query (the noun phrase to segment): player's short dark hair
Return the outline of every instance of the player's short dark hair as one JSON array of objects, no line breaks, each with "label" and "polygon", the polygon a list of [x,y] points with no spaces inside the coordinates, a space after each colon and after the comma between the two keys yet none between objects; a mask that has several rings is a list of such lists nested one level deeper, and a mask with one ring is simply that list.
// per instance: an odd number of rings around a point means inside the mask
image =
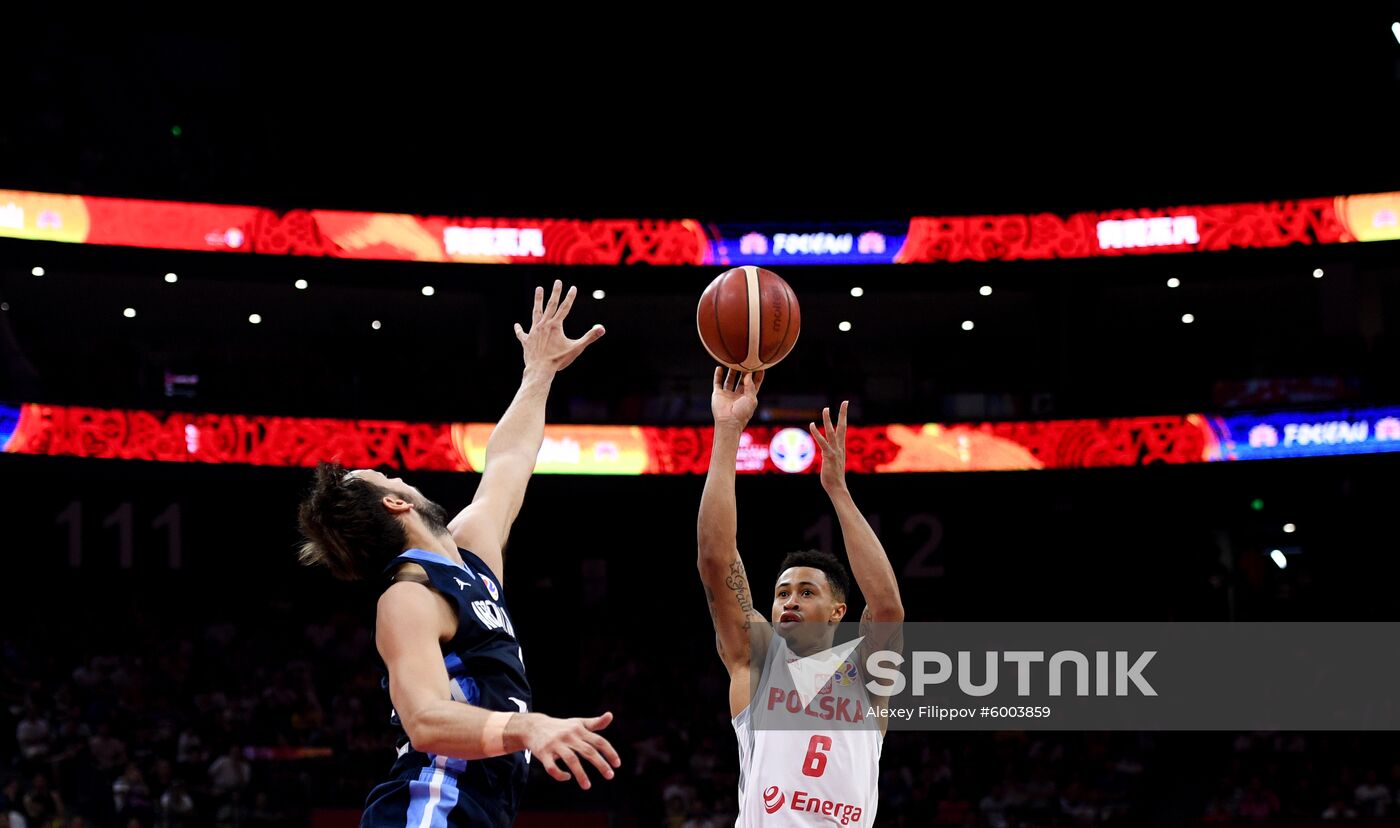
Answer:
[{"label": "player's short dark hair", "polygon": [[405,548],[407,536],[403,526],[382,504],[382,498],[390,492],[365,480],[345,477],[349,470],[337,463],[322,462],[316,467],[312,488],[300,505],[298,515],[300,529],[306,540],[299,549],[298,559],[304,565],[323,565],[336,577],[345,580],[359,580],[375,575]]},{"label": "player's short dark hair", "polygon": [[850,577],[845,565],[834,554],[814,549],[791,552],[785,556],[778,570],[779,576],[789,568],[799,566],[819,569],[824,573],[835,596],[838,601],[845,601],[850,589]]}]

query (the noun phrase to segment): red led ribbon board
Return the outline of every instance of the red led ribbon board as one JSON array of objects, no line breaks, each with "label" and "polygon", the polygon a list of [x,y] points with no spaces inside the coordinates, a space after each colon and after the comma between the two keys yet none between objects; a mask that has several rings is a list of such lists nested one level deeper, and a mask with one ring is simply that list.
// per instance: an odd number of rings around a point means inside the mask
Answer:
[{"label": "red led ribbon board", "polygon": [[[406,422],[159,412],[25,404],[18,408],[18,421],[4,448],[6,453],[168,462],[310,467],[323,460],[335,460],[351,468],[376,467],[410,471],[473,471],[482,468],[492,423],[423,424]],[[1200,463],[1220,453],[1205,416],[1181,416],[946,425],[851,426],[847,440],[847,468],[856,473],[1016,470]],[[559,474],[704,474],[714,433],[709,427],[672,427],[548,425],[536,471]],[[764,426],[746,430],[736,464],[741,473],[817,473],[821,465],[805,429]]]},{"label": "red led ribbon board", "polygon": [[1400,192],[1253,203],[1077,213],[1069,216],[1047,213],[881,220],[869,223],[708,224],[698,219],[555,219],[452,217],[301,209],[279,212],[267,208],[66,195],[0,190],[0,237],[150,248],[362,259],[487,264],[538,263],[557,265],[705,265],[761,256],[764,265],[891,264],[1059,259],[1267,248],[1400,239]]},{"label": "red led ribbon board", "polygon": [[1262,203],[1171,208],[1166,210],[1137,210],[1079,213],[1065,218],[1052,214],[967,217],[913,218],[909,236],[898,258],[898,263],[1064,259],[1147,254],[1274,248],[1295,245],[1329,244],[1357,241],[1337,213],[1345,197]]},{"label": "red led ribbon board", "polygon": [[164,249],[385,260],[495,264],[536,263],[567,265],[697,264],[702,263],[707,240],[698,222],[683,220],[617,219],[590,220],[426,217],[402,214],[297,209],[279,213],[268,208],[67,195],[0,190],[0,237]]}]

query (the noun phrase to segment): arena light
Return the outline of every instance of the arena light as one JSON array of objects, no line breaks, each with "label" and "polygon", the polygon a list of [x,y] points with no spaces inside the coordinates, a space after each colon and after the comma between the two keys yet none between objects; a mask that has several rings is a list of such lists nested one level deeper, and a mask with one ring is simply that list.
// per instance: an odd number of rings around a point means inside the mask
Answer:
[{"label": "arena light", "polygon": [[849,332],[852,328],[852,324],[848,321],[842,321],[838,323],[838,329],[842,332]]},{"label": "arena light", "polygon": [[1286,523],[1282,528],[1283,532],[1291,534],[1295,532],[1296,528],[1295,524],[1291,523]]},{"label": "arena light", "polygon": [[178,281],[178,277],[176,273],[172,272],[167,272],[164,277],[164,281],[167,283],[173,284]]},{"label": "arena light", "polygon": [[856,286],[850,289],[850,295],[853,297],[859,298],[863,296],[864,292],[862,287]]},{"label": "arena light", "polygon": [[126,318],[133,318],[137,315],[135,309],[131,307],[124,308],[123,315]]},{"label": "arena light", "polygon": [[980,295],[985,296],[990,296],[993,292],[993,288],[989,285],[982,285],[979,290]]},{"label": "arena light", "polygon": [[258,313],[253,313],[248,317],[248,321],[252,324],[256,325],[262,323],[262,317]]},{"label": "arena light", "polygon": [[380,330],[382,326],[380,320],[372,320],[371,326],[373,330]]},{"label": "arena light", "polygon": [[1397,41],[1400,42],[1400,21],[1392,23],[1391,30]]},{"label": "arena light", "polygon": [[435,292],[434,287],[430,285],[426,285],[421,288],[422,295],[427,296],[433,296]]},{"label": "arena light", "polygon": [[8,311],[10,308],[9,303],[5,302],[0,302],[0,311]]},{"label": "arena light", "polygon": [[1317,268],[1312,272],[1313,278],[1318,279],[1323,278],[1324,274],[1324,270],[1321,268]]},{"label": "arena light", "polygon": [[606,294],[604,290],[600,289],[595,289],[592,293],[592,297],[596,300],[601,300],[605,298]]},{"label": "arena light", "polygon": [[304,290],[308,288],[308,284],[307,280],[303,279],[297,279],[294,284],[295,288],[299,290]]},{"label": "arena light", "polygon": [[1176,288],[1180,286],[1180,279],[1176,277],[1172,277],[1167,280],[1167,286],[1170,288]]},{"label": "arena light", "polygon": [[1275,549],[1270,552],[1270,557],[1279,569],[1285,569],[1287,566],[1287,559],[1284,553],[1279,549]]},{"label": "arena light", "polygon": [[1181,322],[1185,324],[1192,324],[1195,320],[1194,315],[1190,313],[1182,314]]},{"label": "arena light", "polygon": [[967,331],[973,330],[975,326],[973,320],[964,320],[961,325],[962,330]]},{"label": "arena light", "polygon": [[45,275],[45,268],[38,266],[31,268],[31,274],[37,277],[41,277]]}]

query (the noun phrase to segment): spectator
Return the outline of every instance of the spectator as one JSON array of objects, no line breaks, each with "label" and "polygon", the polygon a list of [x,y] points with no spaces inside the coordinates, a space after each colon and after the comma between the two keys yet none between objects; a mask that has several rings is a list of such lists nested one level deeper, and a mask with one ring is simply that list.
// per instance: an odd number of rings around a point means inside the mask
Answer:
[{"label": "spectator", "polygon": [[1251,779],[1248,787],[1240,798],[1237,810],[1238,816],[1245,820],[1266,821],[1272,819],[1280,809],[1279,799],[1275,793],[1264,786],[1261,779],[1256,776]]},{"label": "spectator", "polygon": [[23,826],[25,821],[21,810],[23,806],[23,797],[22,786],[18,777],[11,777],[6,779],[0,790],[0,828]]},{"label": "spectator", "polygon": [[978,809],[982,816],[983,823],[989,828],[1008,828],[1006,788],[1005,783],[998,783],[979,801]]},{"label": "spectator", "polygon": [[247,788],[251,781],[251,765],[243,758],[240,746],[236,745],[230,747],[228,752],[214,761],[211,765],[208,772],[213,793],[220,798],[240,792]]},{"label": "spectator", "polygon": [[968,800],[960,796],[956,787],[950,787],[947,794],[938,804],[935,816],[934,823],[940,825],[960,826],[967,822],[972,810],[972,805]]},{"label": "spectator", "polygon": [[98,732],[89,739],[88,748],[96,768],[102,773],[111,773],[127,765],[127,753],[125,744],[118,738],[112,735],[110,725],[104,721],[98,727]]},{"label": "spectator", "polygon": [[706,812],[703,802],[698,798],[691,801],[686,818],[681,824],[681,828],[720,828],[719,824]]},{"label": "spectator", "polygon": [[1215,825],[1228,823],[1233,821],[1234,815],[1229,805],[1225,799],[1220,797],[1213,797],[1207,804],[1202,819],[1204,823]]},{"label": "spectator", "polygon": [[187,726],[183,728],[178,737],[176,752],[176,763],[183,769],[197,765],[202,766],[207,760],[207,755],[204,749],[203,743],[195,729]]},{"label": "spectator", "polygon": [[1357,819],[1357,813],[1341,796],[1337,796],[1320,815],[1322,820]]},{"label": "spectator", "polygon": [[22,757],[27,761],[33,763],[46,758],[50,750],[50,729],[48,721],[40,712],[37,706],[31,703],[26,706],[26,715],[16,726],[16,739]]},{"label": "spectator", "polygon": [[195,815],[195,807],[194,802],[183,780],[175,779],[169,789],[162,794],[159,801],[160,823],[161,828],[183,828],[191,823]]},{"label": "spectator", "polygon": [[664,828],[682,828],[686,820],[686,806],[684,800],[679,796],[672,796],[665,799],[666,807],[665,816],[663,824]]},{"label": "spectator", "polygon": [[261,791],[256,794],[252,811],[249,818],[250,824],[255,827],[268,826],[280,826],[286,824],[286,815],[274,807],[267,793]]},{"label": "spectator", "polygon": [[153,804],[151,794],[140,769],[135,763],[129,763],[123,774],[114,781],[112,788],[115,811],[118,817],[125,820],[133,819],[148,820],[152,814]]},{"label": "spectator", "polygon": [[1391,802],[1391,792],[1385,785],[1380,783],[1376,771],[1368,771],[1365,776],[1365,780],[1354,789],[1354,801],[1357,812],[1364,816],[1384,817]]},{"label": "spectator", "polygon": [[23,796],[24,817],[30,825],[42,828],[56,819],[62,819],[65,814],[63,803],[57,792],[50,789],[47,777],[41,773],[34,776],[29,791]]}]

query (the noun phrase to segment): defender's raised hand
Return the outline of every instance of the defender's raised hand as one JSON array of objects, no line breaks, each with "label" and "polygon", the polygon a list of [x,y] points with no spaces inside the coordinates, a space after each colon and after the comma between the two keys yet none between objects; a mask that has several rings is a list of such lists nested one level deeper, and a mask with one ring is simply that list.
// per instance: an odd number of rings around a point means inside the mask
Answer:
[{"label": "defender's raised hand", "polygon": [[577,288],[571,286],[561,302],[562,281],[555,280],[548,304],[544,303],[543,287],[536,287],[531,324],[528,332],[517,322],[514,327],[516,336],[522,344],[526,369],[541,368],[555,372],[562,370],[574,361],[586,347],[604,335],[605,331],[602,325],[595,325],[581,337],[571,340],[563,333],[563,323],[571,308],[577,293]]}]

